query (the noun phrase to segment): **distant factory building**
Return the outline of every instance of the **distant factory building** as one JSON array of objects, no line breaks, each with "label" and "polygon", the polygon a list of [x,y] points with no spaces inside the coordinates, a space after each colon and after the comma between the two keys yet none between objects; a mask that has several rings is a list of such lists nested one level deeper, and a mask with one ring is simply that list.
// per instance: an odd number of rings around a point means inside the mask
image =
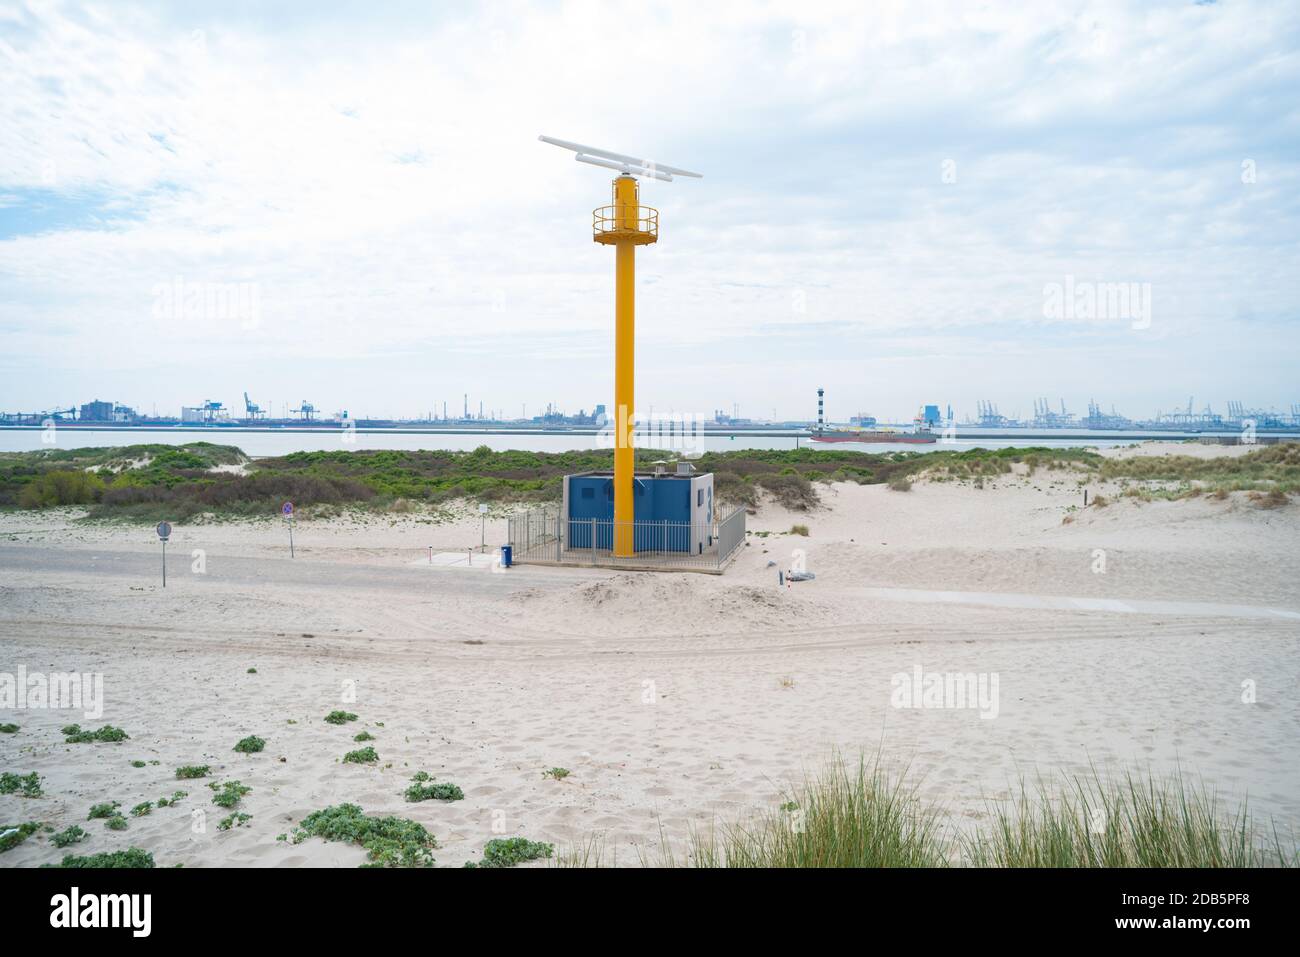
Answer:
[{"label": "distant factory building", "polygon": [[84,421],[105,422],[114,421],[114,403],[105,401],[95,400],[81,405],[79,415],[80,419]]}]

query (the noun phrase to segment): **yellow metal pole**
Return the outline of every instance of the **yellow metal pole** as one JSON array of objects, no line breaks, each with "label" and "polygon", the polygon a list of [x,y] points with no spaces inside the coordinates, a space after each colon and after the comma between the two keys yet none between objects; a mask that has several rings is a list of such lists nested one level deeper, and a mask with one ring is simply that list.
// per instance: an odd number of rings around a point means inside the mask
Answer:
[{"label": "yellow metal pole", "polygon": [[[614,456],[614,556],[631,557],[634,553],[634,471],[635,463],[634,440],[635,240],[630,236],[616,240],[615,339],[615,403],[617,414],[618,432]],[[637,229],[638,193],[636,180],[629,176],[621,176],[614,181],[615,212],[619,231]]]}]

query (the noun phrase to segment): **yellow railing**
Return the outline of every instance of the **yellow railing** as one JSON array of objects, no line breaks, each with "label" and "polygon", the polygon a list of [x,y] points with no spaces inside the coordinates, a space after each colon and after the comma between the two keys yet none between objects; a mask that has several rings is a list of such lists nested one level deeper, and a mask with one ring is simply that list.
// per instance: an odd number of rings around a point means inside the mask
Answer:
[{"label": "yellow railing", "polygon": [[593,211],[593,231],[596,237],[607,236],[635,236],[647,238],[657,238],[658,224],[658,210],[648,206],[612,205],[598,208]]}]

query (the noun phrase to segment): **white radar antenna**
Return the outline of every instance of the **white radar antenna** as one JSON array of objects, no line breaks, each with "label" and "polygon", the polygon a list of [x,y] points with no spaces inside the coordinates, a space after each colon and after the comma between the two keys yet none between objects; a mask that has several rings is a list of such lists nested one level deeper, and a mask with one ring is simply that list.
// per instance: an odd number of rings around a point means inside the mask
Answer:
[{"label": "white radar antenna", "polygon": [[539,140],[574,152],[577,161],[618,171],[626,175],[648,177],[667,182],[672,182],[675,175],[693,178],[702,178],[702,174],[645,159],[542,135]]}]

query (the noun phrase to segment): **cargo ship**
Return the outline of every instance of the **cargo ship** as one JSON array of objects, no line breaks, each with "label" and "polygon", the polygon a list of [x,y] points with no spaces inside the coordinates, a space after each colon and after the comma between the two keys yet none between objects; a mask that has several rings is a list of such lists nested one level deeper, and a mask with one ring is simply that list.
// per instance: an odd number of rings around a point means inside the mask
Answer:
[{"label": "cargo ship", "polygon": [[915,419],[915,429],[911,431],[900,429],[878,428],[875,417],[861,413],[851,418],[849,426],[827,427],[824,406],[824,389],[817,388],[817,424],[811,430],[811,440],[815,442],[840,443],[847,442],[873,444],[877,443],[932,444],[938,440],[931,428],[931,423],[940,420],[937,406],[924,406]]},{"label": "cargo ship", "polygon": [[874,429],[851,427],[813,429],[811,436],[812,441],[834,443],[838,442],[871,443],[931,444],[937,442],[937,436],[932,431],[920,429],[916,431]]}]

